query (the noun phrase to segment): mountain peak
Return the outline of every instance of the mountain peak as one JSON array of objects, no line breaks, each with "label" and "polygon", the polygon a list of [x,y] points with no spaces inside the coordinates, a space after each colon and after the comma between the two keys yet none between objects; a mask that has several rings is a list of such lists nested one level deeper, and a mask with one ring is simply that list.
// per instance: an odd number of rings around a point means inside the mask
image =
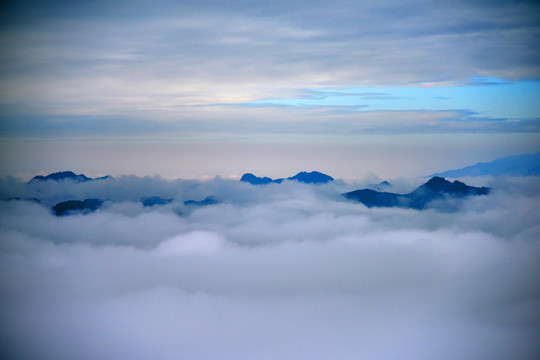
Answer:
[{"label": "mountain peak", "polygon": [[442,177],[435,176],[418,189],[428,189],[435,192],[442,192],[450,194],[458,194],[462,195],[471,194],[476,194],[480,195],[487,194],[488,190],[487,188],[478,188],[466,185],[465,183],[458,181],[451,182]]},{"label": "mountain peak", "polygon": [[303,171],[299,173],[292,177],[288,178],[290,180],[296,180],[301,182],[313,184],[326,183],[334,180],[335,179],[330,176],[317,171],[307,172]]},{"label": "mountain peak", "polygon": [[95,180],[102,180],[111,179],[111,176],[106,176],[94,179],[90,178],[83,174],[77,174],[71,171],[63,171],[59,172],[48,174],[50,175],[44,176],[38,175],[31,179],[28,183],[32,183],[38,181],[47,181],[51,180],[56,181],[71,180],[77,182],[83,182]]},{"label": "mountain peak", "polygon": [[103,200],[92,198],[81,201],[79,200],[70,200],[59,203],[52,207],[53,212],[57,216],[62,216],[77,213],[82,214],[86,214],[95,211],[101,207],[103,203]]},{"label": "mountain peak", "polygon": [[285,180],[293,180],[309,184],[320,184],[329,182],[335,180],[330,176],[317,171],[308,172],[302,171],[291,177],[286,178],[274,179],[267,177],[259,177],[251,173],[246,173],[241,177],[240,181],[250,183],[254,185],[265,185],[271,183],[281,183]]},{"label": "mountain peak", "polygon": [[250,183],[254,185],[263,185],[268,184],[275,181],[268,177],[258,177],[251,173],[246,173],[241,177],[240,181]]},{"label": "mountain peak", "polygon": [[429,189],[435,191],[445,191],[449,188],[451,187],[452,183],[444,178],[442,177],[435,176],[428,181],[422,186],[424,186]]},{"label": "mountain peak", "polygon": [[348,199],[358,201],[369,207],[398,207],[418,209],[424,209],[429,202],[436,199],[442,199],[446,197],[459,198],[474,195],[485,195],[489,193],[489,188],[469,186],[459,181],[451,182],[441,177],[434,177],[412,192],[405,195],[385,192],[381,192],[369,189],[356,190],[342,195]]}]

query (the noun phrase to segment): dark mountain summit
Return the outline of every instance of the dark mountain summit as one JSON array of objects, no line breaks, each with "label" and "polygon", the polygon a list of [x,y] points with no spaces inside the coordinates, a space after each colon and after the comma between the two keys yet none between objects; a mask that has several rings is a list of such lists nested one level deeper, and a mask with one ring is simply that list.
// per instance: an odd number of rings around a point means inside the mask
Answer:
[{"label": "dark mountain summit", "polygon": [[265,185],[271,183],[281,183],[286,180],[291,180],[297,181],[308,184],[321,184],[329,182],[334,180],[331,176],[315,171],[311,172],[301,172],[291,177],[284,179],[285,178],[276,179],[274,180],[268,177],[258,177],[250,173],[244,174],[240,180],[240,181],[249,183],[255,185]]},{"label": "dark mountain summit", "polygon": [[322,173],[315,171],[309,173],[307,172],[301,172],[292,177],[289,177],[288,180],[294,180],[305,183],[310,184],[320,184],[329,182],[334,180],[332,177]]},{"label": "dark mountain summit", "polygon": [[149,197],[141,197],[140,201],[144,207],[160,206],[168,204],[174,201],[174,199],[172,198],[164,198],[157,196],[151,196]]},{"label": "dark mountain summit", "polygon": [[204,199],[199,201],[194,200],[190,200],[184,201],[184,205],[189,206],[205,206],[214,205],[218,203],[218,200],[213,196],[209,196]]},{"label": "dark mountain summit", "polygon": [[369,189],[363,189],[357,190],[347,193],[341,195],[345,197],[345,198],[357,201],[362,203],[368,207],[391,207],[400,206],[403,195],[386,192],[381,192]]},{"label": "dark mountain summit", "polygon": [[112,176],[106,176],[93,179],[88,177],[83,174],[76,174],[71,171],[64,171],[62,172],[58,172],[50,174],[46,176],[42,176],[40,175],[36,176],[29,181],[29,183],[40,181],[47,181],[51,180],[56,181],[71,180],[77,182],[84,182],[98,180],[112,179]]},{"label": "dark mountain summit", "polygon": [[434,177],[424,184],[408,194],[398,194],[386,192],[381,192],[369,189],[362,189],[343,194],[344,198],[360,202],[369,207],[397,207],[419,209],[424,209],[428,203],[436,199],[453,198],[461,198],[469,196],[482,195],[488,194],[490,189],[485,187],[477,187],[469,186],[459,181],[450,182],[443,178],[439,177]]},{"label": "dark mountain summit", "polygon": [[414,191],[424,191],[426,190],[440,193],[441,192],[457,195],[484,195],[488,193],[489,189],[485,187],[480,188],[466,185],[465,183],[458,181],[451,182],[441,177],[434,177],[427,182],[416,190]]},{"label": "dark mountain summit", "polygon": [[274,180],[268,177],[258,177],[251,173],[246,173],[241,177],[240,181],[250,183],[254,185],[265,185],[274,182]]},{"label": "dark mountain summit", "polygon": [[58,172],[50,174],[46,176],[42,176],[40,175],[36,176],[30,180],[30,183],[37,181],[47,181],[49,180],[60,181],[68,179],[73,180],[77,182],[83,182],[91,180],[83,174],[78,175],[71,171],[65,171],[63,172]]},{"label": "dark mountain summit", "polygon": [[104,201],[97,199],[86,199],[82,201],[78,200],[70,200],[58,203],[52,209],[56,216],[60,216],[69,215],[75,213],[86,214],[94,211],[100,208]]}]

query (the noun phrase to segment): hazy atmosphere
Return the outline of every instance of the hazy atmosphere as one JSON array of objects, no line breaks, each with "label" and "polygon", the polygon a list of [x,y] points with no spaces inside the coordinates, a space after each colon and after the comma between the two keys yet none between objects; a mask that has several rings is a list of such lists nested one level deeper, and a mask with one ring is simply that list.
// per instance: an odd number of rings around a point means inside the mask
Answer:
[{"label": "hazy atmosphere", "polygon": [[0,4],[0,347],[0,359],[90,360],[137,359],[346,359],[537,360],[540,356],[540,6],[534,1],[97,1],[5,1]]},{"label": "hazy atmosphere", "polygon": [[324,171],[338,178],[357,179],[371,173],[384,177],[417,176],[507,156],[540,151],[538,136],[540,115],[539,8],[535,1],[408,1],[87,1],[3,1],[1,16],[0,93],[0,173],[30,177],[39,172],[48,173],[68,169],[93,175],[156,174],[170,178],[237,177],[248,170],[276,177],[306,169]]}]

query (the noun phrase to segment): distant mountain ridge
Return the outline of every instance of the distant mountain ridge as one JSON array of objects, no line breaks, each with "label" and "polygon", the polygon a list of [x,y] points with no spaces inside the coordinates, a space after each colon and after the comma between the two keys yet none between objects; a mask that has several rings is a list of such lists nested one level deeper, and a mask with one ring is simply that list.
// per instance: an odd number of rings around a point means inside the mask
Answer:
[{"label": "distant mountain ridge", "polygon": [[526,154],[501,158],[495,160],[491,162],[483,163],[478,163],[474,165],[458,169],[451,170],[433,174],[432,176],[436,176],[456,178],[462,177],[493,176],[509,175],[518,176],[536,176],[540,175],[540,152],[535,154]]},{"label": "distant mountain ridge", "polygon": [[291,177],[284,179],[285,178],[275,179],[275,180],[268,177],[259,177],[251,173],[246,173],[241,177],[240,181],[249,183],[255,185],[265,185],[271,183],[281,183],[285,180],[291,180],[300,182],[308,184],[320,184],[327,183],[334,180],[334,178],[330,176],[317,171],[307,172],[303,171]]},{"label": "distant mountain ridge", "polygon": [[189,206],[196,206],[200,207],[218,204],[218,200],[213,196],[209,196],[204,199],[199,201],[194,200],[190,200],[184,201],[184,205]]},{"label": "distant mountain ridge", "polygon": [[[418,209],[424,209],[433,200],[443,200],[447,198],[461,198],[469,196],[484,195],[488,194],[490,189],[486,187],[479,187],[469,186],[459,181],[451,182],[441,177],[434,177],[408,194],[400,194],[376,190],[392,187],[388,181],[370,185],[373,188],[366,188],[341,194],[345,198],[362,203],[368,207],[396,207]],[[75,214],[87,214],[95,211],[101,207],[105,200],[93,198],[82,200],[69,200],[60,202],[53,206],[52,210],[55,215],[60,216]],[[301,172],[294,176],[284,179],[269,180],[274,183],[279,183],[285,180],[293,180],[310,184],[326,183],[333,180],[330,176],[317,172]],[[161,206],[175,202],[175,198],[164,198],[157,196],[140,197],[140,202],[144,207]],[[185,200],[182,205],[190,207],[186,210],[217,204],[220,202],[213,196],[208,196],[202,200]],[[83,179],[80,181],[90,181],[88,177],[70,172],[64,172],[48,178],[48,180],[65,179]],[[246,174],[242,177],[242,181],[251,182],[257,185],[269,183],[267,178],[261,178],[251,174]]]},{"label": "distant mountain ridge", "polygon": [[366,207],[394,207],[409,208],[421,210],[426,208],[427,204],[436,199],[444,199],[445,197],[456,198],[463,198],[468,196],[485,195],[489,193],[490,189],[486,187],[477,187],[469,186],[459,181],[451,182],[441,177],[435,177],[408,194],[399,194],[387,192],[381,192],[369,189],[362,189],[342,194],[345,198],[363,203]]},{"label": "distant mountain ridge", "polygon": [[259,177],[251,173],[247,173],[242,176],[240,180],[242,182],[246,182],[255,185],[264,185],[275,182],[274,180],[268,177]]},{"label": "distant mountain ridge", "polygon": [[51,180],[56,181],[71,180],[77,182],[84,182],[98,180],[112,179],[112,177],[107,175],[107,176],[96,178],[90,178],[83,174],[77,174],[71,171],[65,171],[61,172],[52,173],[46,176],[39,175],[32,178],[28,183],[31,183],[39,181],[47,181]]},{"label": "distant mountain ridge", "polygon": [[82,201],[78,200],[70,200],[58,203],[52,209],[56,216],[62,216],[71,214],[76,213],[85,214],[96,211],[98,209],[103,205],[103,201],[99,199],[90,198],[92,199],[86,199]]},{"label": "distant mountain ridge", "polygon": [[170,203],[174,201],[174,199],[172,198],[164,198],[157,196],[151,196],[147,197],[141,197],[140,201],[144,207],[150,207],[158,205],[159,206],[165,205]]},{"label": "distant mountain ridge", "polygon": [[[97,198],[91,198],[83,200],[69,200],[60,202],[50,208],[56,216],[78,215],[85,215],[93,212],[101,208],[101,207],[105,201]],[[171,203],[176,200],[173,198],[164,198],[157,196],[151,196],[149,197],[144,197],[139,200],[144,207],[163,206]],[[184,205],[192,208],[209,206],[218,204],[219,202],[217,198],[213,196],[209,196],[200,201],[192,200],[187,200],[183,202]],[[36,199],[38,203],[40,201]]]}]

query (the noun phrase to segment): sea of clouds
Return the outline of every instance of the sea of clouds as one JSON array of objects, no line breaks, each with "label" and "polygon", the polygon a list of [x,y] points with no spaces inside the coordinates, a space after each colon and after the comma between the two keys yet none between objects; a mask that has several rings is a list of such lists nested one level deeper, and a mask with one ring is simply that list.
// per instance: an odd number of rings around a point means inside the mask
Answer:
[{"label": "sea of clouds", "polygon": [[[50,181],[27,184],[16,178],[0,178],[0,356],[5,359],[429,359],[537,359],[540,355],[540,181],[539,177],[476,179],[476,184],[493,188],[491,195],[436,203],[425,211],[391,208],[366,208],[362,204],[345,201],[338,194],[364,186],[337,181],[326,185],[308,185],[295,182],[257,186],[219,178],[207,181],[167,180],[156,177],[123,176],[117,179],[79,183]],[[56,217],[50,207],[61,200],[98,198],[106,200],[102,208],[92,214]],[[176,200],[164,206],[144,207],[139,200],[145,196],[159,196]],[[185,206],[184,200],[200,200],[213,195],[220,203],[204,207]],[[407,193],[426,179],[396,181],[395,188]]]}]

